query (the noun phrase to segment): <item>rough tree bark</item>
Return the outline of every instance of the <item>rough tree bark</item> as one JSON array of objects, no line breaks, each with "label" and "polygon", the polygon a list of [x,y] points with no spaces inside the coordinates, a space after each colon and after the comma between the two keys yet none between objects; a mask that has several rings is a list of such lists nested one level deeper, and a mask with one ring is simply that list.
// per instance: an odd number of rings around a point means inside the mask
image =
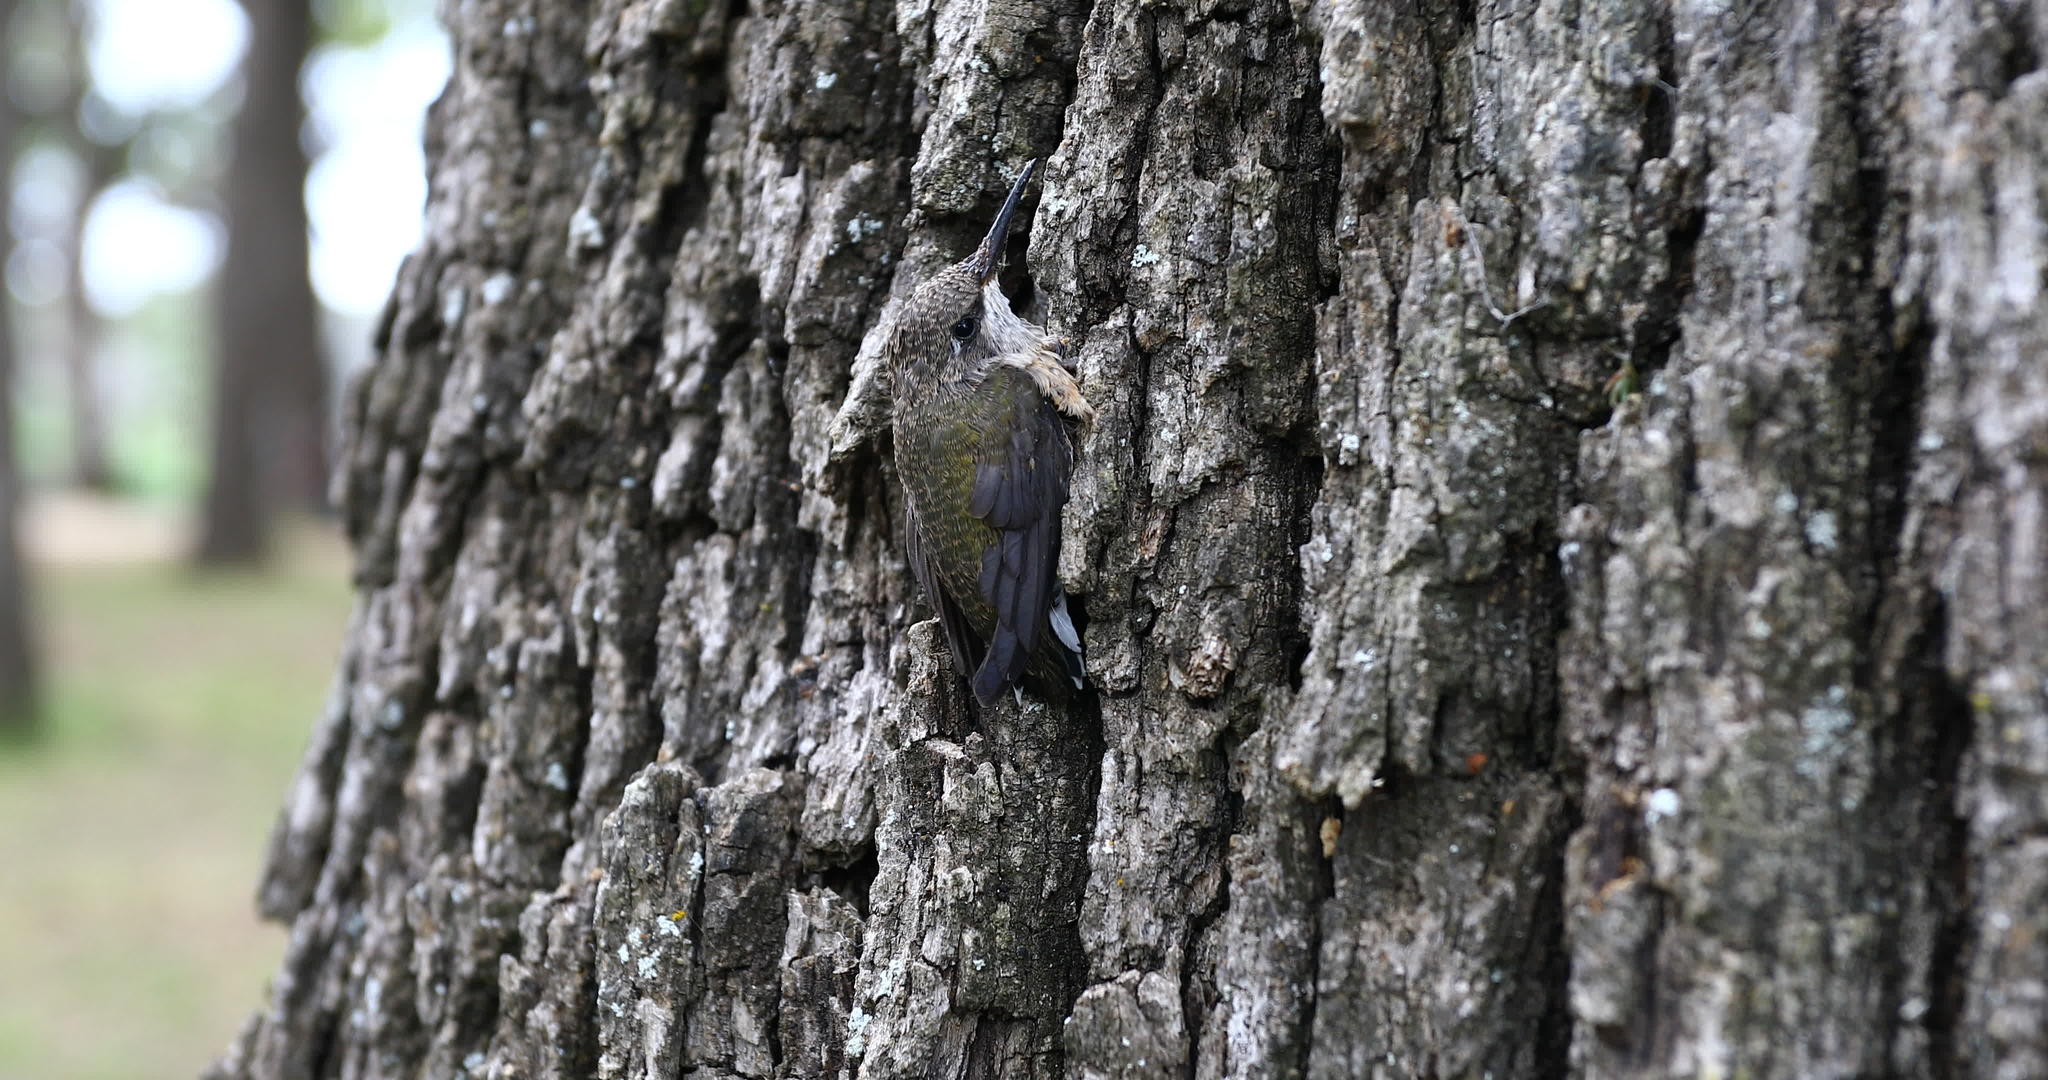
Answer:
[{"label": "rough tree bark", "polygon": [[294,0],[243,0],[252,27],[242,68],[244,96],[233,125],[233,151],[222,193],[229,242],[215,291],[216,358],[210,467],[196,555],[201,563],[223,564],[256,561],[268,552],[270,515],[277,506],[324,506],[327,407],[325,364],[317,332],[317,310],[310,280],[304,188],[308,165],[300,134],[303,112],[298,77],[312,40],[311,6]]},{"label": "rough tree bark", "polygon": [[[260,903],[292,936],[271,1000],[217,1068],[221,1076],[2007,1076],[2048,1072],[2048,691],[2043,688],[2048,205],[2048,15],[2020,4],[1283,3],[1278,0],[793,4],[478,0],[449,6],[457,73],[430,120],[430,237],[400,277],[372,368],[349,399],[343,509],[359,555],[360,598],[337,688],[277,830]],[[1093,698],[1065,715],[1007,703],[974,717],[909,584],[871,325],[917,275],[967,250],[1017,165],[1050,158],[1012,288],[1072,339],[1098,410],[1067,518],[1063,577],[1085,604]]]}]

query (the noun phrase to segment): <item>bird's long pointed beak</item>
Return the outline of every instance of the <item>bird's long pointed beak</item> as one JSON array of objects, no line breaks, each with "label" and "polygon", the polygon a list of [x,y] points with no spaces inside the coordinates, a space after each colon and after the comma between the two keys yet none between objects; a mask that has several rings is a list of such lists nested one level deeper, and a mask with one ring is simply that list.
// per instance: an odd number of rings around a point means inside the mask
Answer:
[{"label": "bird's long pointed beak", "polygon": [[1026,163],[1013,185],[987,236],[971,257],[971,265],[981,283],[986,284],[994,279],[999,268],[1008,230],[1027,184],[1035,172],[1036,158]]}]

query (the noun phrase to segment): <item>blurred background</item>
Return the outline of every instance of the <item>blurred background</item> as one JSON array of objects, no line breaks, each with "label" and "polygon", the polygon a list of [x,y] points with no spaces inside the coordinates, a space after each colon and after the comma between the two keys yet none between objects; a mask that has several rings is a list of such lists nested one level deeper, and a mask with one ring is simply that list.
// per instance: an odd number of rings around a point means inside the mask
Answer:
[{"label": "blurred background", "polygon": [[423,112],[448,77],[448,47],[427,0],[0,0],[0,252],[5,288],[0,291],[0,1079],[195,1076],[258,1005],[283,946],[283,929],[257,922],[251,903],[266,836],[326,690],[348,610],[347,557],[323,502],[339,389],[361,363],[397,266],[417,241],[425,189],[420,143]]}]

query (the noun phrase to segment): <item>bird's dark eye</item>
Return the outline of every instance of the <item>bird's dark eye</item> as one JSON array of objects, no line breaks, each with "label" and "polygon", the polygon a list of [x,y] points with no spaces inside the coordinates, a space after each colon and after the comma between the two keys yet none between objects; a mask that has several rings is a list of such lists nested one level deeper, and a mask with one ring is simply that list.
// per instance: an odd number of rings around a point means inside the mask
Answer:
[{"label": "bird's dark eye", "polygon": [[962,341],[972,338],[978,328],[978,319],[971,314],[962,318],[951,326],[950,331],[955,339]]}]

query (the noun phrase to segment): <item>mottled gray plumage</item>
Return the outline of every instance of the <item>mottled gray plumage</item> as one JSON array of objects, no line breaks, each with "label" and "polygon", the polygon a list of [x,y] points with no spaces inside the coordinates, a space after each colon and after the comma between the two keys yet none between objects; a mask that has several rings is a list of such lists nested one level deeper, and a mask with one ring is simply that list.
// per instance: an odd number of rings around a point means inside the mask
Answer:
[{"label": "mottled gray plumage", "polygon": [[1082,684],[1079,643],[1056,577],[1061,513],[1074,463],[1073,424],[1091,422],[1094,415],[1060,360],[1056,341],[1014,313],[995,279],[1009,225],[1034,167],[1027,163],[983,243],[968,257],[919,284],[893,318],[884,344],[894,379],[893,417],[897,460],[907,494],[907,547],[910,565],[942,623],[952,654],[982,704],[991,704],[1003,688],[1030,673],[1045,692],[1057,697]]}]

